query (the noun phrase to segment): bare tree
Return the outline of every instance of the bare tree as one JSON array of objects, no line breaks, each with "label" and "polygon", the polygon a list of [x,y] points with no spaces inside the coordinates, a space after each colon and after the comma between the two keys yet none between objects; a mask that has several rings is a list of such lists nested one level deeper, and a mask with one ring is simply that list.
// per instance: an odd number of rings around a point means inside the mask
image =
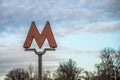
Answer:
[{"label": "bare tree", "polygon": [[32,80],[33,76],[34,69],[31,63],[28,67],[28,70],[30,78]]},{"label": "bare tree", "polygon": [[38,67],[33,67],[33,65],[31,63],[28,67],[29,77],[30,75],[30,80],[38,80]]},{"label": "bare tree", "polygon": [[21,68],[16,68],[18,69],[14,69],[9,72],[6,76],[5,80],[29,80],[29,76],[28,71],[25,71],[25,70]]},{"label": "bare tree", "polygon": [[46,71],[44,72],[43,73],[43,80],[52,80],[51,75],[52,75],[50,71]]},{"label": "bare tree", "polygon": [[120,49],[118,50],[117,50],[110,48],[106,48],[102,50],[101,53],[100,57],[102,62],[101,63],[96,65],[96,66],[98,70],[98,76],[99,78],[97,79],[102,80],[100,79],[105,80],[119,80],[120,78]]},{"label": "bare tree", "polygon": [[95,73],[90,72],[86,71],[85,71],[82,73],[86,75],[82,76],[83,79],[86,80],[93,80],[94,76]]},{"label": "bare tree", "polygon": [[61,63],[60,64],[58,68],[56,74],[57,72],[56,79],[57,80],[76,80],[80,77],[79,76],[83,70],[84,69],[82,69],[78,67],[75,66],[77,66],[75,61],[74,61],[71,59],[68,60],[70,61]]}]

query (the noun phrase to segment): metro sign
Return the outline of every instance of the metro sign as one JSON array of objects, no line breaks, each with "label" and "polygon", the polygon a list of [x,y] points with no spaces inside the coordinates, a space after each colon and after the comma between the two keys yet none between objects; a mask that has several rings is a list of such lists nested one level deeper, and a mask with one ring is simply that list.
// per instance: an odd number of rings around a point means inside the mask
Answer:
[{"label": "metro sign", "polygon": [[[29,31],[27,37],[23,46],[25,49],[25,51],[34,51],[36,55],[37,53],[38,57],[38,80],[42,80],[42,55],[45,54],[46,51],[51,51],[55,50],[55,49],[57,46],[53,33],[50,26],[50,23],[47,21],[45,26],[41,34],[39,32],[36,26],[34,20],[31,24],[30,30]],[[47,39],[50,47],[52,48],[45,48],[43,52],[37,52],[36,49],[32,48],[33,49],[29,49],[32,43],[32,42],[34,38],[36,42],[40,49],[42,47],[44,42],[45,42],[45,39]]]},{"label": "metro sign", "polygon": [[34,38],[36,42],[40,49],[42,47],[45,40],[46,39],[47,39],[50,47],[52,48],[56,48],[57,46],[53,33],[50,26],[50,23],[47,21],[45,26],[41,34],[39,32],[36,26],[34,20],[31,24],[31,26],[29,31],[27,37],[23,46],[25,48],[30,48],[30,47],[32,43],[32,42]]}]

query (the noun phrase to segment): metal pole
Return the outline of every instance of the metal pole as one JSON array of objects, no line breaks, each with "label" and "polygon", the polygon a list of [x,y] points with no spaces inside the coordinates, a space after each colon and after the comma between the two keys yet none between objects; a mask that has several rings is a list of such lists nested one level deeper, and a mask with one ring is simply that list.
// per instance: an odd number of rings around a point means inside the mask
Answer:
[{"label": "metal pole", "polygon": [[42,80],[42,55],[38,55],[38,80]]},{"label": "metal pole", "polygon": [[116,68],[114,67],[115,76],[115,80],[117,80],[116,73]]}]

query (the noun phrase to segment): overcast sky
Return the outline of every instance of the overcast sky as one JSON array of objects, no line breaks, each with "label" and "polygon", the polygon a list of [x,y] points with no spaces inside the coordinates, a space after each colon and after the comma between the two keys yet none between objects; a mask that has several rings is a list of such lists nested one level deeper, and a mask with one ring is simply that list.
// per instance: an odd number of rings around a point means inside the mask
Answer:
[{"label": "overcast sky", "polygon": [[[120,0],[0,0],[0,73],[4,74],[5,73],[14,68],[22,67],[23,68],[27,68],[29,64],[31,64],[35,67],[37,67],[37,54],[36,56],[34,52],[25,52],[23,46],[25,40],[32,21],[35,21],[36,25],[40,32],[41,32],[45,25],[46,21],[49,21],[56,40],[58,46],[55,51],[50,51],[46,53],[43,57],[43,70],[55,70],[59,64],[59,62],[67,61],[70,57],[71,58],[77,62],[78,66],[86,69],[87,70],[93,70],[95,64],[100,62],[99,55],[100,51],[104,48],[109,47],[117,49],[120,45]],[[34,47],[38,49],[36,50],[42,50],[38,48],[38,47],[35,41],[33,41],[33,43],[31,47]],[[45,47],[49,47],[48,43],[46,40],[43,46],[42,51]]]}]

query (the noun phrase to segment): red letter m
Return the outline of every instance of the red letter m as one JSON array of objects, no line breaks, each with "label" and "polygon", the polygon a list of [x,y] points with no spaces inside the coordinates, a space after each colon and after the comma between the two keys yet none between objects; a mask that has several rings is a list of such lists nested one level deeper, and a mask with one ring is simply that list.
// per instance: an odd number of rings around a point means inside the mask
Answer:
[{"label": "red letter m", "polygon": [[36,41],[38,46],[40,47],[38,48],[41,48],[46,38],[47,38],[48,42],[49,42],[49,46],[52,48],[56,48],[57,46],[57,45],[54,38],[50,25],[48,21],[47,21],[45,26],[41,34],[39,32],[35,24],[35,22],[33,22],[32,21],[31,26],[26,39],[23,47],[25,48],[29,48],[31,45],[33,39],[34,37]]}]

